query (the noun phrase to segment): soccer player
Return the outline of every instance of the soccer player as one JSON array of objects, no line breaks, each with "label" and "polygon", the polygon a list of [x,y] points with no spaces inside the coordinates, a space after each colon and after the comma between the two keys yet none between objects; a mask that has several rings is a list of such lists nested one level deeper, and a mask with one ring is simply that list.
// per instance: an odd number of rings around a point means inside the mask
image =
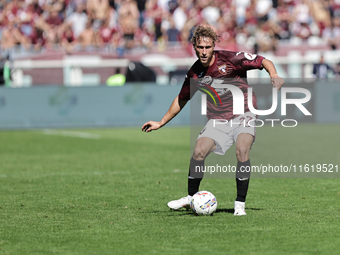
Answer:
[{"label": "soccer player", "polygon": [[[211,27],[207,26],[198,26],[195,31],[191,41],[195,50],[198,59],[193,65],[188,72],[179,94],[173,101],[169,109],[160,122],[152,121],[148,121],[142,127],[142,131],[148,132],[159,129],[166,124],[179,113],[203,83],[213,88],[215,84],[221,84],[221,81],[228,79],[243,92],[245,101],[244,106],[244,115],[233,115],[233,106],[232,93],[228,89],[220,88],[216,90],[222,103],[221,105],[215,105],[214,102],[207,100],[207,116],[209,120],[198,136],[192,157],[190,161],[188,180],[188,195],[180,199],[171,201],[167,204],[170,209],[177,210],[189,206],[193,195],[199,191],[199,186],[203,177],[203,173],[195,169],[202,169],[206,157],[212,152],[222,155],[231,147],[233,143],[236,143],[236,153],[237,161],[236,180],[237,196],[234,205],[234,215],[240,216],[246,215],[245,208],[245,202],[249,184],[250,172],[244,172],[244,169],[250,169],[249,151],[254,140],[255,134],[255,125],[239,125],[245,120],[247,124],[251,120],[255,121],[256,117],[249,109],[247,104],[248,100],[247,90],[249,86],[246,80],[247,75],[245,71],[253,69],[264,69],[269,73],[272,85],[279,90],[284,83],[283,79],[278,76],[274,64],[270,61],[261,56],[242,52],[235,52],[222,50],[220,51],[214,50],[215,43],[219,41],[219,37]],[[217,130],[213,123],[221,119],[224,121],[228,119],[228,125],[219,125],[224,127]],[[252,96],[253,106],[257,109],[255,93]],[[232,125],[232,121],[237,124]]]}]

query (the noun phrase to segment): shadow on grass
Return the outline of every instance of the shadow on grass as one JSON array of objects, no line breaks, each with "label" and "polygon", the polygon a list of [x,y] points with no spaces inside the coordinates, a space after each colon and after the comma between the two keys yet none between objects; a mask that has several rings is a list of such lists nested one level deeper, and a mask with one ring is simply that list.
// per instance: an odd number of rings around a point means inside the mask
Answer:
[{"label": "shadow on grass", "polygon": [[173,211],[173,213],[167,215],[168,217],[179,216],[186,216],[190,215],[192,216],[196,216],[196,214],[195,214],[191,211]]},{"label": "shadow on grass", "polygon": [[220,212],[228,213],[232,213],[233,214],[234,213],[234,209],[233,208],[231,209],[221,208],[223,209],[216,209],[215,213],[222,213]]},{"label": "shadow on grass", "polygon": [[193,211],[189,209],[187,210],[183,208],[184,209],[174,210],[170,209],[166,210],[148,211],[147,211],[141,213],[145,213],[166,214],[166,216],[172,217],[173,216],[186,216],[191,215],[196,216],[193,212]]},{"label": "shadow on grass", "polygon": [[[215,213],[219,213],[223,212],[225,213],[229,213],[233,214],[234,212],[234,208],[227,208],[229,209],[225,208],[220,208],[222,209],[217,209]],[[247,207],[244,209],[248,210],[252,210],[259,211],[264,209],[256,208],[249,208]]]},{"label": "shadow on grass", "polygon": [[[166,213],[168,217],[169,216],[186,216],[188,215],[197,216],[193,211],[189,210],[182,209],[178,210],[173,210],[169,209],[171,210],[165,210],[141,212],[144,213]],[[214,213],[214,214],[219,213],[228,213],[232,214],[234,213],[234,209],[232,208],[220,208],[222,209],[217,209]],[[259,211],[264,209],[256,208],[247,208],[246,206],[246,210],[250,210]]]}]

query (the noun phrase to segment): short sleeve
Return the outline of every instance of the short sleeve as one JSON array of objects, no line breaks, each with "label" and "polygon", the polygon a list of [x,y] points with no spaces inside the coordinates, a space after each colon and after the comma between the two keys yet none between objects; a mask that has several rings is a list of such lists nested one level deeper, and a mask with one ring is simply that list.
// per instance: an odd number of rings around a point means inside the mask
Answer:
[{"label": "short sleeve", "polygon": [[181,90],[179,94],[179,99],[182,100],[190,100],[197,91],[197,86],[193,85],[195,84],[190,84],[191,76],[189,71],[186,76],[182,86]]},{"label": "short sleeve", "polygon": [[264,58],[265,57],[260,56],[260,55],[243,52],[237,52],[235,58],[235,65],[242,69],[248,70],[257,69],[263,69],[262,66],[262,62]]}]

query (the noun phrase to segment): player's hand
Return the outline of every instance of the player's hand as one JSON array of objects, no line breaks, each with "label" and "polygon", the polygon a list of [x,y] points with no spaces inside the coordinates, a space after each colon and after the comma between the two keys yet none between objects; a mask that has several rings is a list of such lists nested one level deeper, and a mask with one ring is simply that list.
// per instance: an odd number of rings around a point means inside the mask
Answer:
[{"label": "player's hand", "polygon": [[281,90],[280,89],[284,83],[284,80],[276,74],[274,75],[272,75],[271,78],[271,82],[273,86],[277,88],[277,90]]},{"label": "player's hand", "polygon": [[148,122],[146,122],[142,127],[142,131],[147,132],[151,132],[152,130],[156,130],[160,128],[161,126],[160,122],[150,121]]}]

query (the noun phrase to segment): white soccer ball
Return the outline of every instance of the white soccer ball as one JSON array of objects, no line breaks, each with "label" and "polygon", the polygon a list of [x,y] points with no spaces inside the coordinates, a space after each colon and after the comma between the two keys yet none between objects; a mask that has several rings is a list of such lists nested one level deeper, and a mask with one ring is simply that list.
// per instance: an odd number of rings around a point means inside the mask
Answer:
[{"label": "white soccer ball", "polygon": [[211,192],[207,191],[200,191],[196,193],[193,195],[191,203],[191,208],[193,212],[199,215],[210,215],[214,213],[216,211],[217,207],[217,202],[216,198]]}]

